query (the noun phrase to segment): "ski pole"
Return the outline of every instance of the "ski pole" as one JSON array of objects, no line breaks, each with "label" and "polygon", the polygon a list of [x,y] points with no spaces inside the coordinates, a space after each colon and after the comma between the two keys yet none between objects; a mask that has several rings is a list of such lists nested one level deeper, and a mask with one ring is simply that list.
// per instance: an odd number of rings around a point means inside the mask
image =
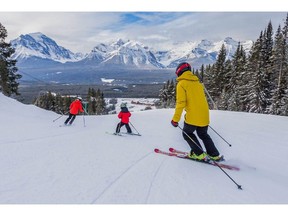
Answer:
[{"label": "ski pole", "polygon": [[[89,115],[87,111],[86,111],[87,105],[88,103],[83,101],[82,104],[82,109],[84,110],[83,115],[83,123],[85,128],[86,126],[85,117],[84,117],[86,112],[87,116],[88,115]],[[83,106],[84,103],[84,108]]]},{"label": "ski pole", "polygon": [[[211,96],[206,88],[204,84],[203,85],[204,89],[209,98],[212,103],[214,108],[216,108],[217,111],[218,109],[218,108],[216,104],[213,100]],[[210,126],[209,127],[220,137],[231,147],[232,145],[228,142],[218,133]]]},{"label": "ski pole", "polygon": [[222,141],[223,139],[231,148],[232,145],[227,141],[215,130],[209,125],[209,126],[221,139],[222,137]]},{"label": "ski pole", "polygon": [[83,122],[85,128],[86,126],[85,119],[84,115],[85,117],[85,113],[83,113]]},{"label": "ski pole", "polygon": [[[212,160],[215,165],[228,177],[229,177],[229,178],[233,183],[237,185],[237,188],[242,190],[242,186],[237,183],[223,168],[219,166],[219,164],[215,161]],[[209,155],[208,156],[207,152],[204,151],[202,147],[197,144],[179,125],[178,126],[187,137],[201,149],[202,149],[203,152],[207,154],[207,156],[211,159]]]},{"label": "ski pole", "polygon": [[63,118],[63,113],[62,115],[53,120],[53,122],[54,122],[61,118],[62,116]]},{"label": "ski pole", "polygon": [[209,98],[213,105],[213,109],[214,107],[217,111],[218,109],[218,108],[216,104],[209,93],[204,84],[203,85],[204,89]]},{"label": "ski pole", "polygon": [[68,113],[67,111],[65,114],[61,113],[61,116],[53,120],[53,122],[57,121],[59,119],[64,116],[64,115]]},{"label": "ski pole", "polygon": [[131,125],[139,135],[141,134],[137,131],[137,130],[130,121],[129,124],[131,124]]}]

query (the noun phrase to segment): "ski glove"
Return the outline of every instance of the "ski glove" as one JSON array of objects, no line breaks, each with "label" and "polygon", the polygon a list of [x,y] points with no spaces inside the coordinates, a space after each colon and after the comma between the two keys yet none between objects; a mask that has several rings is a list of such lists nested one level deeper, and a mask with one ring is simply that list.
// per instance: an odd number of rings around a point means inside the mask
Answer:
[{"label": "ski glove", "polygon": [[174,122],[172,119],[171,122],[172,126],[177,127],[178,127],[178,122]]}]

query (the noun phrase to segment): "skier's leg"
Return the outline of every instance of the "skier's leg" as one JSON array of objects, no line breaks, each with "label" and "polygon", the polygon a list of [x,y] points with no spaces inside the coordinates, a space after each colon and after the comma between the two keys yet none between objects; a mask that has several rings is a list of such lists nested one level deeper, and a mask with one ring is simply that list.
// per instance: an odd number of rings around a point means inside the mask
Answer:
[{"label": "skier's leg", "polygon": [[119,133],[121,128],[123,125],[122,121],[121,123],[120,121],[117,125],[116,129],[116,133]]},{"label": "skier's leg", "polygon": [[68,123],[70,120],[72,116],[72,114],[70,112],[69,115],[65,122],[64,123],[65,125],[68,124]]},{"label": "skier's leg", "polygon": [[214,156],[219,156],[219,152],[215,146],[214,142],[213,141],[210,136],[209,136],[207,132],[208,132],[208,126],[204,127],[197,127],[196,132],[197,130],[197,134],[202,141],[205,146],[208,155],[215,157]]},{"label": "skier's leg", "polygon": [[71,125],[74,121],[76,117],[76,115],[72,115],[72,117],[69,123]]},{"label": "skier's leg", "polygon": [[127,133],[132,133],[132,131],[129,125],[129,123],[127,123],[126,125],[125,123],[126,130],[127,128]]},{"label": "skier's leg", "polygon": [[[201,145],[199,141],[194,133],[197,127],[192,125],[190,125],[186,123],[184,123],[183,133],[182,134],[184,138],[187,142],[191,149],[191,153],[193,152],[197,155],[199,155],[203,153],[203,150],[200,148],[198,148],[202,146]],[[197,145],[195,144],[196,142],[197,144]]]}]

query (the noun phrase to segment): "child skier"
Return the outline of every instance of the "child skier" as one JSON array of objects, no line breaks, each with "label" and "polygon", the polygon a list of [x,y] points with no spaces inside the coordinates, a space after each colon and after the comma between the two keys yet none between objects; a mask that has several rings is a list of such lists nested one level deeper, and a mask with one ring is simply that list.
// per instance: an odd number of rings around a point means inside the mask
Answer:
[{"label": "child skier", "polygon": [[116,134],[118,134],[119,133],[122,126],[125,125],[126,129],[127,129],[127,133],[132,133],[131,129],[129,125],[129,119],[131,115],[131,114],[128,110],[127,105],[126,107],[126,103],[122,103],[120,107],[121,107],[121,111],[119,112],[118,117],[119,118],[121,119],[121,122],[118,123],[116,129]]}]

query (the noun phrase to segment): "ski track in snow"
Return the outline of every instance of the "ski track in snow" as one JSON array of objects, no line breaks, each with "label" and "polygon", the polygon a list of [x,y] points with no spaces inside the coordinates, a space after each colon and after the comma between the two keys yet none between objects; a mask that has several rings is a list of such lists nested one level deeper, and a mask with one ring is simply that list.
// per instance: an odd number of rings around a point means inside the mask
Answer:
[{"label": "ski track in snow", "polygon": [[[30,142],[34,141],[38,141],[45,140],[57,137],[65,136],[69,136],[70,135],[66,133],[62,133],[62,134],[51,135],[45,136],[34,138],[30,138],[19,140],[13,140],[5,142],[0,143],[0,145],[10,144],[17,143]],[[80,132],[80,131],[78,132],[79,134]],[[73,132],[76,133],[77,133],[77,132]]]},{"label": "ski track in snow", "polygon": [[127,173],[131,170],[142,161],[150,155],[152,155],[153,152],[149,152],[151,153],[146,154],[142,157],[136,161],[132,164],[117,177],[105,188],[104,189],[94,200],[92,200],[91,204],[96,204],[97,202],[109,189],[110,188],[118,181]]},{"label": "ski track in snow", "polygon": [[166,158],[164,158],[158,167],[150,183],[149,189],[145,200],[145,204],[147,204],[151,193],[152,187],[153,189],[153,184],[160,170],[160,169],[165,161],[168,159]]}]

